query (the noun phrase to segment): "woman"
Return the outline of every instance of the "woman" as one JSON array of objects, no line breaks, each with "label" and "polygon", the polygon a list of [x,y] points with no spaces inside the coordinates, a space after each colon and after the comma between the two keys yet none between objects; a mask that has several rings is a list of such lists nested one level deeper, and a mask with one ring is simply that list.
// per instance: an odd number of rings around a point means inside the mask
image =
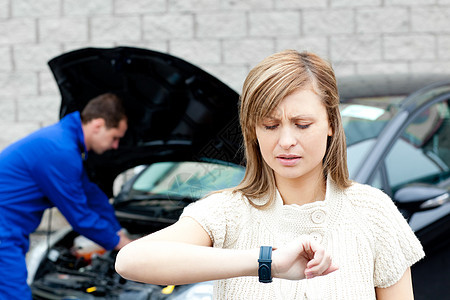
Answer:
[{"label": "woman", "polygon": [[[377,189],[349,181],[346,161],[345,137],[338,108],[339,99],[334,72],[329,64],[316,55],[288,50],[267,57],[250,72],[244,84],[240,107],[240,121],[243,134],[247,169],[243,181],[233,189],[215,193],[187,207],[178,222],[167,228],[131,243],[122,249],[117,256],[116,269],[124,278],[158,284],[179,284],[218,279],[215,285],[215,298],[223,299],[413,299],[410,266],[424,256],[421,245],[389,197]],[[267,260],[257,262],[258,254]]]}]

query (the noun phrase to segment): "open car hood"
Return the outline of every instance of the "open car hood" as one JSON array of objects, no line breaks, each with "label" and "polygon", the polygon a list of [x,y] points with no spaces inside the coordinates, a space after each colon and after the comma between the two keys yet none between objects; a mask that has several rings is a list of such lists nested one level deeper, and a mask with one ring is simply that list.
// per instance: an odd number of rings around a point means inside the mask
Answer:
[{"label": "open car hood", "polygon": [[179,58],[166,54],[145,49],[125,47],[115,48],[86,48],[66,53],[52,59],[48,63],[58,85],[62,97],[61,102],[60,117],[77,110],[81,111],[89,100],[98,95],[107,92],[115,93],[122,98],[128,117],[128,129],[117,150],[108,151],[101,155],[89,153],[87,163],[90,177],[111,197],[114,178],[123,171],[137,165],[148,164],[158,161],[188,161],[219,160],[237,164],[242,163],[242,155],[239,149],[241,142],[241,136],[238,119],[238,105],[239,95],[221,81],[195,66]]}]

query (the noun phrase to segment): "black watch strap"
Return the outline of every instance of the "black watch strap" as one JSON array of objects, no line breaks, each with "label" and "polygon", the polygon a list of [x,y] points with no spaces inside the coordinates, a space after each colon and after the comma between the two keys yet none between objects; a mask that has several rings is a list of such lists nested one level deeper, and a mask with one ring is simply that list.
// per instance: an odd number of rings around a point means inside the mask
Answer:
[{"label": "black watch strap", "polygon": [[258,272],[259,282],[264,283],[268,283],[272,282],[271,270],[272,256],[272,247],[270,246],[261,246],[260,249],[260,255],[258,260],[259,264]]}]

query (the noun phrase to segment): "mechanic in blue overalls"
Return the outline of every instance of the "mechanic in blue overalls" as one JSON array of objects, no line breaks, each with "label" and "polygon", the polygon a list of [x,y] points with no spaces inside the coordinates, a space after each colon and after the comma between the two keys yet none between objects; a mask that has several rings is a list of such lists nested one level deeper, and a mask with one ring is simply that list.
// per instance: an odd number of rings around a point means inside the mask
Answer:
[{"label": "mechanic in blue overalls", "polygon": [[29,234],[35,231],[41,221],[45,209],[56,206],[76,231],[107,249],[119,249],[131,241],[122,231],[107,197],[100,188],[89,180],[83,165],[88,150],[100,154],[110,149],[116,149],[127,128],[127,118],[119,98],[115,94],[107,93],[99,96],[88,102],[82,113],[74,112],[61,119],[58,123],[39,130],[5,148],[0,154],[0,299],[31,299],[31,292],[27,282],[27,273],[25,257],[29,247]]}]

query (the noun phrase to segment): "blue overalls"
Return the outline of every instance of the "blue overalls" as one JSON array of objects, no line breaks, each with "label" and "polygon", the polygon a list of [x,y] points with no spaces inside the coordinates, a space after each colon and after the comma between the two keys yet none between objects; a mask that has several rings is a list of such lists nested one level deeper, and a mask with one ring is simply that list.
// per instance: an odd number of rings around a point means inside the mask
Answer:
[{"label": "blue overalls", "polygon": [[66,218],[74,230],[92,240],[107,249],[113,249],[118,243],[120,238],[117,233],[121,228],[115,216],[113,207],[109,203],[108,199],[98,186],[90,181],[83,166],[82,154],[86,150],[79,111],[66,116],[58,123],[41,129],[18,141],[5,148],[0,154],[0,300],[7,299],[31,299],[31,292],[26,282],[27,274],[25,256],[29,246],[29,234],[34,232],[40,223],[44,210],[51,207],[56,206]]}]

